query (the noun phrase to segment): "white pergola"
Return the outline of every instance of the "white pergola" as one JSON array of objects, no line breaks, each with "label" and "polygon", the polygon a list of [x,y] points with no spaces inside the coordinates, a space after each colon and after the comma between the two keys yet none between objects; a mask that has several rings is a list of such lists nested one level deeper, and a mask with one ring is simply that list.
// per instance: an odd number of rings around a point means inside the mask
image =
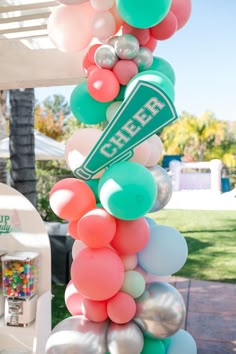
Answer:
[{"label": "white pergola", "polygon": [[62,53],[54,47],[47,35],[47,20],[53,8],[59,5],[58,1],[38,0],[0,0],[0,90],[14,89],[19,88],[41,87],[61,85],[76,85],[81,79],[84,76],[81,63],[85,52],[75,53]]}]

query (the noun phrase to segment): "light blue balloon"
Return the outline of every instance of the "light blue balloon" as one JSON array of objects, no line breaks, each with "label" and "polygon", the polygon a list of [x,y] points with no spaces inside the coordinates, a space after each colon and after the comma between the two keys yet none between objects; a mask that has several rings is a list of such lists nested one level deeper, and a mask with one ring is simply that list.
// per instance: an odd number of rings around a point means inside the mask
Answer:
[{"label": "light blue balloon", "polygon": [[186,331],[182,329],[180,329],[180,330],[170,337],[170,343],[167,350],[167,354],[197,354],[197,346],[195,341],[191,335]]},{"label": "light blue balloon", "polygon": [[179,271],[183,266],[187,260],[188,250],[187,244],[185,239],[180,232],[173,228],[168,226],[160,225],[156,224],[155,221],[149,218],[146,218],[150,228],[150,237],[148,242],[144,249],[141,250],[138,254],[138,264],[146,271],[152,274],[159,276],[165,276],[173,274]]}]

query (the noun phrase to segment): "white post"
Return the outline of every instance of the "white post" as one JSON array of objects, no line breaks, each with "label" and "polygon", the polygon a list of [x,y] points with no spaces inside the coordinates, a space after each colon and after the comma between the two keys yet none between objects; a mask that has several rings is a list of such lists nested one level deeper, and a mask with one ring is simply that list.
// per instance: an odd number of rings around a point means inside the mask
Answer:
[{"label": "white post", "polygon": [[210,161],[211,179],[211,191],[220,193],[221,191],[221,172],[223,165],[220,159],[214,159]]}]

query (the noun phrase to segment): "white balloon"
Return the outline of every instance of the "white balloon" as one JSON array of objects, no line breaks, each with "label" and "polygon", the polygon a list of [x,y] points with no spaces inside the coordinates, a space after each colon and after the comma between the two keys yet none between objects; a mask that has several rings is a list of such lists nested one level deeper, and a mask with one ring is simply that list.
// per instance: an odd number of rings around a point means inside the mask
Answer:
[{"label": "white balloon", "polygon": [[163,153],[163,145],[158,135],[155,134],[146,140],[147,142],[150,146],[150,150],[151,150],[149,158],[145,165],[147,167],[151,167],[155,165],[160,159]]},{"label": "white balloon", "polygon": [[116,23],[114,18],[112,14],[108,11],[105,11],[101,12],[96,12],[93,19],[92,24],[92,32],[94,36],[100,40],[105,40],[114,35],[116,28]]},{"label": "white balloon", "polygon": [[191,335],[186,331],[182,329],[179,330],[179,331],[175,333],[171,338],[170,336],[170,343],[167,350],[167,354],[197,354],[197,346],[195,341]]},{"label": "white balloon", "polygon": [[179,271],[183,266],[187,260],[188,250],[187,244],[185,239],[178,230],[171,227],[157,224],[154,220],[150,218],[146,218],[150,228],[150,236],[149,240],[147,244],[138,254],[138,263],[143,269],[149,273],[154,274],[160,276],[167,276],[175,273]]},{"label": "white balloon", "polygon": [[104,11],[108,10],[113,7],[115,0],[90,0],[91,6],[97,11]]},{"label": "white balloon", "polygon": [[112,103],[108,106],[108,107],[106,111],[106,117],[108,121],[111,121],[118,110],[122,103],[122,101],[116,101]]}]

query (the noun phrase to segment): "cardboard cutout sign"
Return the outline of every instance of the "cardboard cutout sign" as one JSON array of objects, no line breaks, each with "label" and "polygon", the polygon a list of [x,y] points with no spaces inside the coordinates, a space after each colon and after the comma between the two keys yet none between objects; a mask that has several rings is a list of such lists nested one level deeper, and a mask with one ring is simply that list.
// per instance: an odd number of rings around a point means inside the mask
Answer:
[{"label": "cardboard cutout sign", "polygon": [[169,98],[160,88],[149,82],[139,81],[132,92],[123,103],[113,118],[104,131],[101,137],[89,154],[82,165],[73,172],[76,177],[84,180],[88,180],[99,171],[108,166],[123,160],[127,160],[132,157],[134,148],[148,138],[172,122],[178,117],[174,106]]}]

